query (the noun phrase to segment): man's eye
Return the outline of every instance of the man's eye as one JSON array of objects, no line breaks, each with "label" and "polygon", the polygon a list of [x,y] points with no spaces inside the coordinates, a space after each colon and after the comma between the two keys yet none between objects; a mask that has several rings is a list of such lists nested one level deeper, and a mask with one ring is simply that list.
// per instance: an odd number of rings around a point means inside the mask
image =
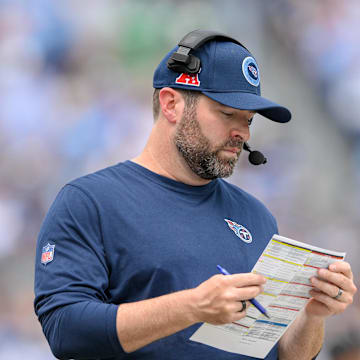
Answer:
[{"label": "man's eye", "polygon": [[222,115],[223,114],[228,117],[229,117],[233,116],[233,113],[230,113],[222,111]]}]

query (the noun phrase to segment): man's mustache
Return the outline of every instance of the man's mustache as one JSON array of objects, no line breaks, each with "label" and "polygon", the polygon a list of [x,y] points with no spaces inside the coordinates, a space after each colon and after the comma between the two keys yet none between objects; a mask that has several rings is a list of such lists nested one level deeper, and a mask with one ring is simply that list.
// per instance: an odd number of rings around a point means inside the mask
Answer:
[{"label": "man's mustache", "polygon": [[230,139],[227,141],[218,148],[240,148],[238,149],[242,150],[244,142],[244,141],[237,139]]}]

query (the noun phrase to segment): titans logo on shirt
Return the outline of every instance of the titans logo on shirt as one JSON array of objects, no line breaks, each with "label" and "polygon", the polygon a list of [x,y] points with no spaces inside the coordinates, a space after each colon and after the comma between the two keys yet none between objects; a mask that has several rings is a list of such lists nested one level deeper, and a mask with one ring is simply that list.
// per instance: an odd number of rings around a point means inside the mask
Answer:
[{"label": "titans logo on shirt", "polygon": [[246,243],[251,243],[252,241],[252,236],[251,234],[244,226],[240,225],[233,221],[228,219],[224,219],[225,221],[228,225],[231,230],[233,230],[236,235],[237,236],[243,241]]}]

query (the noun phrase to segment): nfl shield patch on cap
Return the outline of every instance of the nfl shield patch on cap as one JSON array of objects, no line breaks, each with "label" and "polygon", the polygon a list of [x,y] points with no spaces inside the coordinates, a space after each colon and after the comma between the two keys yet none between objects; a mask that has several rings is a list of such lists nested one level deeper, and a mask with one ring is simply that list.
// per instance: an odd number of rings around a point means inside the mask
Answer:
[{"label": "nfl shield patch on cap", "polygon": [[50,262],[54,259],[54,253],[55,245],[48,244],[42,248],[41,263],[45,265]]}]

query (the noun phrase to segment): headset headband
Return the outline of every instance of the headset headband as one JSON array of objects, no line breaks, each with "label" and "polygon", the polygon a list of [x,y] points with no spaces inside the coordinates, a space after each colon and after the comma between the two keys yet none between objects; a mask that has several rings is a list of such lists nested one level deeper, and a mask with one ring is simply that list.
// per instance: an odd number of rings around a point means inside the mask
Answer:
[{"label": "headset headband", "polygon": [[204,44],[209,41],[216,39],[216,40],[229,41],[233,42],[243,47],[247,50],[245,46],[243,45],[237,40],[222,33],[217,32],[213,31],[201,30],[194,30],[183,37],[178,44],[179,46],[178,50],[172,54],[167,63],[167,67],[172,70],[179,73],[195,74],[199,72],[201,63],[199,58],[193,55],[189,54],[190,51],[196,49]]}]

